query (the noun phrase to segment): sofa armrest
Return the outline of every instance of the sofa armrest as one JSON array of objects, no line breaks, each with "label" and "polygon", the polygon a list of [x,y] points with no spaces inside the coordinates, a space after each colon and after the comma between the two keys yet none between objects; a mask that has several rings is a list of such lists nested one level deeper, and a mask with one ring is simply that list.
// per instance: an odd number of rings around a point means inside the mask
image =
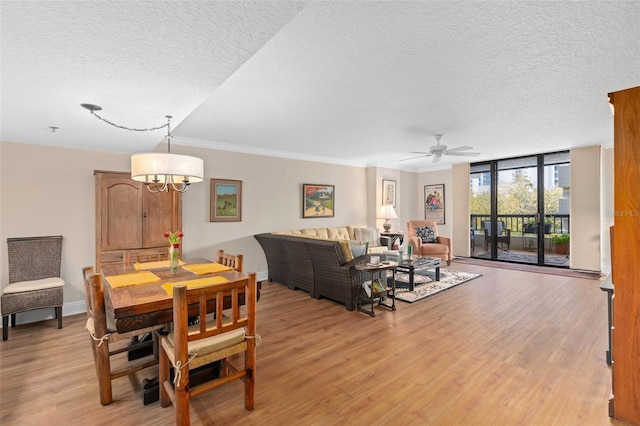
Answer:
[{"label": "sofa armrest", "polygon": [[385,247],[389,250],[393,249],[392,248],[392,238],[387,236],[380,236],[380,245]]},{"label": "sofa armrest", "polygon": [[412,248],[413,252],[417,254],[421,252],[422,241],[420,237],[414,236],[409,236],[408,239],[408,245],[412,246]]},{"label": "sofa armrest", "polygon": [[437,243],[445,245],[449,248],[449,252],[451,252],[451,239],[450,237],[438,236],[437,239]]},{"label": "sofa armrest", "polygon": [[355,267],[356,265],[369,262],[370,260],[370,256],[371,255],[368,254],[355,258],[341,266],[341,268],[348,270]]}]

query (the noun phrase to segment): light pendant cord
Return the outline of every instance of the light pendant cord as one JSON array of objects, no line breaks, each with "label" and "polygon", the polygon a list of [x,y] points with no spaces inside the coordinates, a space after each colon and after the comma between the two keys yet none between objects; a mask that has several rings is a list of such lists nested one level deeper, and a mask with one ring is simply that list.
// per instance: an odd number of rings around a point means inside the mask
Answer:
[{"label": "light pendant cord", "polygon": [[[89,110],[91,114],[95,116],[98,119],[108,124],[118,128],[131,131],[142,132],[153,131],[162,129],[169,126],[169,122],[160,126],[156,127],[148,128],[132,128],[124,126],[119,125],[114,123],[109,120],[102,117],[94,111],[103,109],[99,106],[91,104],[81,104],[82,107]],[[165,116],[169,119],[173,117],[170,116]]]},{"label": "light pendant cord", "polygon": [[131,173],[133,181],[144,182],[149,192],[168,192],[170,188],[178,192],[186,192],[192,182],[202,182],[204,173],[202,159],[195,157],[184,155],[171,154],[171,123],[172,115],[166,115],[167,123],[160,126],[149,128],[132,128],[116,124],[100,116],[95,112],[103,109],[99,106],[92,104],[80,104],[98,119],[114,127],[135,132],[146,132],[168,128],[166,137],[168,149],[167,153],[149,153],[133,154],[131,158],[132,169]]}]

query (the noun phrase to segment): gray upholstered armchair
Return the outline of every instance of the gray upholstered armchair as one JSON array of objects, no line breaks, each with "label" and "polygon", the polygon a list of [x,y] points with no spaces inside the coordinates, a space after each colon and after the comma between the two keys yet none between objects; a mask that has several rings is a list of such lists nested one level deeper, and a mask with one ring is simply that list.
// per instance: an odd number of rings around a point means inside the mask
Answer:
[{"label": "gray upholstered armchair", "polygon": [[0,299],[0,307],[2,312],[3,328],[3,342],[8,339],[9,316],[11,316],[12,327],[16,326],[16,314],[31,310],[50,307],[55,308],[55,315],[58,321],[58,329],[62,328],[63,285],[65,281],[60,278],[62,241],[62,236],[46,236],[40,237],[8,238],[7,243],[8,247],[9,285],[4,289]]}]

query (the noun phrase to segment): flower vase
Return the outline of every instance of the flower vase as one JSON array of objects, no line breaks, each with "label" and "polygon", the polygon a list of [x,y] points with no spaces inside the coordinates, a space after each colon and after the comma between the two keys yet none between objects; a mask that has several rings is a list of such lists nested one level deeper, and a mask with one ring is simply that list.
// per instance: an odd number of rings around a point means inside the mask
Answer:
[{"label": "flower vase", "polygon": [[178,273],[178,267],[179,263],[178,261],[179,251],[176,247],[170,246],[169,251],[169,257],[170,271],[173,275]]}]

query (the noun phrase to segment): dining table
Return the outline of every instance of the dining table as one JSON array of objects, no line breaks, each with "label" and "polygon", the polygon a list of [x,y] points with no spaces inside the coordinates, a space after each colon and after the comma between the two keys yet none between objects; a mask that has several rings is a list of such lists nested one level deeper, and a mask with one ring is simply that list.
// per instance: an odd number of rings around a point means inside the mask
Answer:
[{"label": "dining table", "polygon": [[[177,283],[189,285],[207,285],[224,282],[249,281],[249,275],[203,258],[194,258],[187,260],[181,260],[177,273],[172,273],[167,261],[152,262],[127,265],[123,264],[109,264],[103,265],[102,270],[104,276],[105,304],[107,316],[115,320],[116,331],[123,333],[157,325],[167,324],[173,322],[173,298],[170,288]],[[261,286],[258,282],[258,300]]]}]

